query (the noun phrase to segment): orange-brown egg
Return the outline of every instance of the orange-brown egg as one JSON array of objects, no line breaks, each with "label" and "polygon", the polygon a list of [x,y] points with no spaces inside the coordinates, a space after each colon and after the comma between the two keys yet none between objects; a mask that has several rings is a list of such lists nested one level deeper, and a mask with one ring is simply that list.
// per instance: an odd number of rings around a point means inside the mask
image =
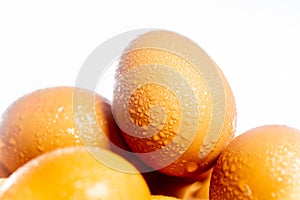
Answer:
[{"label": "orange-brown egg", "polygon": [[134,152],[146,163],[156,170],[171,175],[185,177],[200,174],[211,168],[220,153],[233,137],[235,130],[236,110],[234,98],[228,82],[220,69],[202,48],[187,38],[173,32],[161,30],[146,33],[136,38],[123,53],[116,74],[114,91],[113,108],[115,119],[120,128],[127,143]]},{"label": "orange-brown egg", "polygon": [[79,146],[83,145],[90,146],[100,146],[109,149],[113,147],[111,141],[120,146],[125,146],[122,140],[119,136],[119,131],[113,119],[110,103],[105,99],[93,92],[83,89],[72,87],[54,87],[52,88],[42,89],[23,96],[11,105],[2,116],[2,121],[0,127],[0,166],[3,166],[10,174],[29,160],[45,152],[58,148],[70,146]]},{"label": "orange-brown egg", "polygon": [[286,126],[274,125],[268,125],[255,128],[244,133],[235,138],[226,148],[222,153],[215,166],[212,175],[210,185],[210,200],[216,200],[249,199],[266,199],[275,200],[282,199],[295,200],[300,199],[300,131]]},{"label": "orange-brown egg", "polygon": [[[99,148],[94,148],[92,152],[97,152],[99,160],[95,159],[84,147],[68,147],[47,152],[31,160],[18,169],[9,177],[0,190],[0,200],[19,200],[23,199],[30,200],[71,200],[71,199],[86,200],[150,200],[151,197],[149,189],[145,181],[136,168],[123,158],[113,152]],[[119,169],[110,166],[111,163],[117,164],[120,168]],[[122,171],[121,169],[126,169],[126,171]]]}]

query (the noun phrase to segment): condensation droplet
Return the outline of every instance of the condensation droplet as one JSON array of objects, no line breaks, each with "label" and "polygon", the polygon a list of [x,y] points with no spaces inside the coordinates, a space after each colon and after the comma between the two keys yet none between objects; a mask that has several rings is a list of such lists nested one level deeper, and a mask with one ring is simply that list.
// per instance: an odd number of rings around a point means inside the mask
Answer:
[{"label": "condensation droplet", "polygon": [[15,145],[16,145],[17,142],[16,141],[13,137],[10,137],[8,142],[10,143],[8,144]]},{"label": "condensation droplet", "polygon": [[237,182],[237,186],[240,191],[245,192],[246,190],[245,184],[246,186],[246,184],[244,180],[240,180]]},{"label": "condensation droplet", "polygon": [[22,159],[23,158],[25,157],[25,154],[22,152],[20,152],[19,155]]},{"label": "condensation droplet", "polygon": [[193,162],[187,162],[185,165],[185,167],[186,171],[191,173],[192,172],[196,171],[198,168],[198,167],[197,163]]},{"label": "condensation droplet", "polygon": [[37,146],[38,151],[43,152],[44,150],[44,148],[40,145]]},{"label": "condensation droplet", "polygon": [[164,140],[163,143],[165,145],[166,145],[170,142],[168,140]]},{"label": "condensation droplet", "polygon": [[174,157],[178,154],[175,152],[171,152],[170,155],[170,157]]},{"label": "condensation droplet", "polygon": [[17,148],[15,147],[14,146],[12,150],[14,154],[15,153],[17,152]]},{"label": "condensation droplet", "polygon": [[162,136],[162,138],[166,137],[166,135],[162,130],[159,134],[161,138]]},{"label": "condensation droplet", "polygon": [[0,148],[6,147],[5,146],[4,142],[0,139]]},{"label": "condensation droplet", "polygon": [[235,164],[232,164],[230,167],[230,172],[232,172],[236,171],[237,168]]},{"label": "condensation droplet", "polygon": [[58,108],[58,112],[62,112],[64,108],[63,106],[62,106]]},{"label": "condensation droplet", "polygon": [[160,140],[160,137],[158,135],[154,135],[153,138],[154,141],[156,141]]},{"label": "condensation droplet", "polygon": [[74,135],[75,131],[75,130],[74,126],[73,128],[68,128],[67,131],[68,133]]}]

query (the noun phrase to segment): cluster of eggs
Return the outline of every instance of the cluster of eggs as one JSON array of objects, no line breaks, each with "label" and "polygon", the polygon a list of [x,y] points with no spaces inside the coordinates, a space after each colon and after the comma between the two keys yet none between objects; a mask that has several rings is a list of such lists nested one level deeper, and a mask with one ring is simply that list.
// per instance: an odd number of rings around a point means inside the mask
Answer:
[{"label": "cluster of eggs", "polygon": [[270,125],[255,128],[235,137],[236,117],[236,107],[234,97],[230,86],[221,70],[202,48],[187,38],[173,32],[162,30],[156,30],[141,35],[131,42],[122,55],[115,76],[114,95],[112,103],[93,91],[75,87],[56,87],[38,90],[22,97],[12,104],[3,115],[0,127],[0,178],[0,199],[144,199],[160,200],[175,199],[300,199],[300,193],[300,131],[286,126]]}]

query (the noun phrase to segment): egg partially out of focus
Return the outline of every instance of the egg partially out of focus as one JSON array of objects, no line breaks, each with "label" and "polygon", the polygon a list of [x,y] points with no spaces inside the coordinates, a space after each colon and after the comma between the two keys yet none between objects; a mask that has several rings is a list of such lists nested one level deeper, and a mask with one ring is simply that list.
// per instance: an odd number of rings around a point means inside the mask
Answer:
[{"label": "egg partially out of focus", "polygon": [[233,94],[227,81],[220,69],[202,48],[187,38],[176,33],[163,30],[156,30],[141,35],[131,42],[122,54],[119,65],[116,70],[113,102],[112,106],[115,119],[129,147],[146,163],[154,169],[169,175],[186,177],[200,174],[211,168],[220,153],[233,137],[235,132],[236,108]]},{"label": "egg partially out of focus", "polygon": [[79,146],[83,145],[90,146],[99,146],[110,149],[114,146],[110,141],[120,147],[124,145],[119,133],[119,131],[113,119],[110,102],[98,95],[90,91],[73,87],[54,87],[52,88],[42,89],[23,96],[11,105],[2,116],[2,121],[0,125],[0,164],[7,172],[11,173],[31,159],[45,152],[58,148],[70,146]]}]

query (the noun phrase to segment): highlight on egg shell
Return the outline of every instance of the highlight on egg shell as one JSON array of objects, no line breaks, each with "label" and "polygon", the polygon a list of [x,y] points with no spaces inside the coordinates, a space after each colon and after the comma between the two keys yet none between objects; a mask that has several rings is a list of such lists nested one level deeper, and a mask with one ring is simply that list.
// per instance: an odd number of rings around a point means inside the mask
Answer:
[{"label": "highlight on egg shell", "polygon": [[129,147],[150,167],[163,173],[176,176],[191,176],[205,172],[212,166],[221,152],[233,137],[235,132],[236,110],[234,98],[230,87],[224,75],[220,69],[204,50],[195,43],[183,36],[173,32],[162,30],[154,30],[141,35],[134,39],[123,52],[118,66],[116,70],[113,100],[112,106],[114,117]]}]

